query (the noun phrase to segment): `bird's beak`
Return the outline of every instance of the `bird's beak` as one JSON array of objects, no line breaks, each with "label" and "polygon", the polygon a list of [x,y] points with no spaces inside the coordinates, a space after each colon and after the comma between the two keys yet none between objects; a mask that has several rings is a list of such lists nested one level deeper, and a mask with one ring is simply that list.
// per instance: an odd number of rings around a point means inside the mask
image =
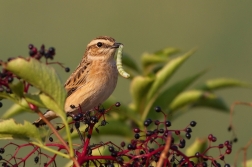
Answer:
[{"label": "bird's beak", "polygon": [[120,45],[122,45],[122,43],[119,43],[115,42],[112,46],[112,48],[119,48]]}]

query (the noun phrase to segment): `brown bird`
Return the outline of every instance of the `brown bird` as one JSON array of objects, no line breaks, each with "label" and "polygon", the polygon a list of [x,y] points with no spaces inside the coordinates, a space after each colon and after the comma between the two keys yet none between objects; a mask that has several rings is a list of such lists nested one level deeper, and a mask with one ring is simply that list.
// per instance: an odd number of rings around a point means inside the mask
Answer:
[{"label": "brown bird", "polygon": [[[86,111],[91,110],[103,103],[112,93],[116,86],[118,77],[118,73],[114,57],[117,49],[122,44],[116,42],[113,38],[106,36],[100,36],[91,41],[87,46],[86,50],[82,59],[80,63],[74,72],[70,76],[64,85],[67,92],[67,96],[65,104],[65,112],[69,114],[76,114],[80,111],[79,106],[81,106],[82,111]],[[52,111],[47,111],[44,115],[49,121],[57,117],[59,117]],[[45,124],[43,120],[40,118],[32,124],[39,126]]]}]

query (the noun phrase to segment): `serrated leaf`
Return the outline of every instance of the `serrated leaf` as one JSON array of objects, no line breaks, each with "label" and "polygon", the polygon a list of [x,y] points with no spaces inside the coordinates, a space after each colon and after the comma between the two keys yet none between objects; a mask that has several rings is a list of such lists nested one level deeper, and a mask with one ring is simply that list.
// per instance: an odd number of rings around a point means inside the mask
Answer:
[{"label": "serrated leaf", "polygon": [[246,88],[250,87],[251,89],[251,85],[245,82],[239,80],[228,78],[215,78],[217,79],[212,79],[205,82],[203,85],[197,87],[202,90],[204,90],[213,91],[219,89],[231,87],[248,87]]},{"label": "serrated leaf", "polygon": [[41,134],[46,134],[44,129],[42,128],[37,128],[33,125],[30,123],[26,121],[24,121],[24,124],[15,123],[13,119],[9,119],[11,120],[4,120],[0,121],[0,139],[20,139],[30,141],[35,139],[36,140],[40,142],[42,142],[42,140],[41,136],[44,136]]},{"label": "serrated leaf", "polygon": [[157,92],[157,91],[161,89],[165,82],[167,82],[169,79],[182,64],[188,58],[197,50],[195,49],[192,50],[186,53],[182,56],[176,58],[168,62],[156,75],[156,76],[155,80],[150,89],[147,96],[147,101],[149,101]]},{"label": "serrated leaf", "polygon": [[128,54],[123,53],[122,59],[123,65],[132,70],[137,71],[135,72],[140,72],[140,71],[137,64],[135,62]]},{"label": "serrated leaf", "polygon": [[3,67],[34,86],[44,93],[54,101],[54,105],[58,106],[54,108],[58,108],[61,109],[57,111],[60,116],[66,115],[65,114],[63,110],[64,110],[64,106],[66,95],[66,93],[62,83],[61,82],[58,76],[53,68],[47,65],[42,63],[35,59],[31,58],[27,59],[23,58],[17,58],[12,60],[7,63],[3,64]]},{"label": "serrated leaf", "polygon": [[24,89],[24,85],[22,81],[18,81],[17,83],[13,84],[9,84],[10,88],[12,92],[12,93],[16,95],[17,96],[15,97],[22,98]]},{"label": "serrated leaf", "polygon": [[130,87],[130,92],[132,96],[133,100],[133,104],[134,104],[135,111],[144,112],[139,108],[141,108],[141,104],[145,101],[146,95],[150,87],[154,80],[154,78],[140,76],[136,76],[132,81]]},{"label": "serrated leaf", "polygon": [[[168,107],[175,97],[177,96],[189,86],[196,80],[204,74],[206,73],[206,70],[204,70],[192,76],[186,78],[182,80],[175,83],[160,93],[160,94],[156,99],[152,105],[150,109],[152,109],[156,106],[160,106],[164,111],[166,111]],[[149,113],[148,117],[153,118],[159,116],[154,112],[149,112]]]}]

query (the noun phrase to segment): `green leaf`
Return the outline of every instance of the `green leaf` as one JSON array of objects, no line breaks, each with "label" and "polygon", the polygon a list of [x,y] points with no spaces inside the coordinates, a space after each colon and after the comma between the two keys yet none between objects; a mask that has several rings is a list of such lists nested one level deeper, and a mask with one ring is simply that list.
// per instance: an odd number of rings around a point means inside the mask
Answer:
[{"label": "green leaf", "polygon": [[157,56],[153,54],[149,54],[145,53],[141,58],[141,60],[144,71],[148,71],[150,67],[153,67],[151,66],[156,65],[160,63],[163,63],[169,60],[167,59],[169,58],[165,57]]},{"label": "green leaf", "polygon": [[204,94],[204,97],[198,101],[192,106],[195,107],[207,107],[220,110],[223,111],[229,112],[229,106],[224,102],[222,98],[215,96],[210,95],[208,94]]},{"label": "green leaf", "polygon": [[17,115],[24,113],[22,112],[27,112],[27,111],[35,113],[33,112],[35,111],[30,110],[28,105],[26,101],[23,99],[24,100],[20,101],[20,103],[13,104],[2,116],[1,118],[4,119],[12,118]]},{"label": "green leaf", "polygon": [[156,51],[158,52],[153,53],[158,56],[167,56],[165,57],[170,56],[179,52],[181,50],[177,48],[167,47],[166,48]]},{"label": "green leaf", "polygon": [[147,96],[147,101],[149,101],[157,92],[157,91],[161,89],[165,82],[169,81],[168,80],[182,64],[188,58],[197,50],[195,49],[194,49],[181,56],[176,58],[168,62],[156,75],[156,76],[155,80],[150,89]]},{"label": "green leaf", "polygon": [[202,90],[204,90],[213,91],[219,89],[231,87],[244,87],[251,88],[251,85],[245,82],[243,82],[239,80],[227,78],[219,78],[215,79],[212,79],[207,81],[202,85],[197,87]]},{"label": "green leaf", "polygon": [[[24,121],[24,124],[15,123],[13,119],[9,119],[11,120],[4,120],[0,121],[0,139],[20,139],[29,141],[34,139],[40,142],[43,142],[41,141],[45,138],[41,138],[41,136],[45,136],[46,132],[44,128],[37,128],[33,125],[30,123],[26,121]],[[43,134],[45,135],[42,135]]]},{"label": "green leaf", "polygon": [[[205,74],[207,70],[204,70],[192,76],[186,78],[182,80],[177,82],[160,93],[160,94],[156,99],[149,110],[154,108],[156,106],[160,106],[164,111],[168,108],[170,104],[173,100],[177,96],[189,86],[196,80],[204,74]],[[149,117],[153,118],[159,116],[154,112],[149,112],[148,117]]]},{"label": "green leaf", "polygon": [[131,84],[130,89],[131,96],[132,94],[134,109],[135,111],[144,112],[141,109],[141,104],[142,106],[145,101],[146,95],[150,87],[154,80],[154,78],[139,76],[137,76],[132,80]]},{"label": "green leaf", "polygon": [[3,64],[4,68],[10,71],[19,77],[24,79],[26,81],[43,92],[54,101],[54,104],[58,106],[54,108],[59,108],[60,110],[54,112],[58,112],[58,114],[62,116],[65,115],[64,111],[64,104],[66,96],[66,93],[62,83],[61,82],[58,76],[53,68],[47,65],[42,63],[35,59],[31,58],[26,59],[24,58],[17,58],[12,60],[7,63]]},{"label": "green leaf", "polygon": [[214,94],[210,92],[207,92],[199,90],[188,90],[190,91],[183,92],[176,97],[172,102],[169,107],[169,109],[172,113],[173,112],[186,106],[191,105],[191,107],[196,107],[200,106],[209,107],[226,111],[228,111],[228,107],[223,101],[223,100],[218,97]]},{"label": "green leaf", "polygon": [[140,71],[137,64],[135,63],[135,59],[134,61],[129,55],[123,53],[122,60],[124,66],[126,66],[126,67],[131,69],[132,70],[137,71],[135,72],[140,72]]},{"label": "green leaf", "polygon": [[10,88],[12,92],[12,93],[16,95],[16,97],[22,98],[23,97],[24,85],[22,81],[20,81],[15,84],[9,84]]}]

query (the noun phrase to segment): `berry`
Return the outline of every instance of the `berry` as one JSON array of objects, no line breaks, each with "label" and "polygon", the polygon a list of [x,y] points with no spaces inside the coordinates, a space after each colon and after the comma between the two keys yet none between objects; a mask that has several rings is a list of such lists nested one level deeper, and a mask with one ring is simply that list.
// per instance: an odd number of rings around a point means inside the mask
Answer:
[{"label": "berry", "polygon": [[49,141],[52,142],[53,142],[53,138],[51,137],[49,137]]},{"label": "berry", "polygon": [[216,142],[217,140],[217,138],[213,136],[212,138],[212,142]]},{"label": "berry", "polygon": [[152,122],[152,120],[148,118],[148,119],[144,121],[144,126],[146,126],[146,127],[150,125]]},{"label": "berry", "polygon": [[38,163],[39,159],[39,157],[37,155],[34,159],[34,162],[37,163]]},{"label": "berry", "polygon": [[134,135],[135,139],[139,139],[140,137],[141,136],[137,133]]},{"label": "berry", "polygon": [[48,50],[51,55],[54,55],[55,53],[55,48],[54,47],[50,47],[49,50]]},{"label": "berry", "polygon": [[134,133],[140,133],[140,129],[138,128],[134,128]]},{"label": "berry", "polygon": [[117,155],[117,151],[115,151],[111,153],[112,158],[113,157],[116,157]]},{"label": "berry", "polygon": [[233,141],[234,142],[236,143],[238,140],[237,138],[234,138]]},{"label": "berry", "polygon": [[209,133],[208,138],[211,142],[213,137],[215,137],[211,134],[210,135]]},{"label": "berry", "polygon": [[13,79],[13,77],[8,77],[8,83],[12,83]]},{"label": "berry", "polygon": [[72,133],[74,129],[72,128],[70,128],[70,133]]},{"label": "berry", "polygon": [[223,148],[225,146],[223,144],[219,144],[218,148]]},{"label": "berry", "polygon": [[108,122],[106,120],[102,120],[101,122],[101,126],[105,126]]},{"label": "berry", "polygon": [[227,149],[226,152],[226,154],[230,154],[232,151],[232,149]]},{"label": "berry", "polygon": [[65,69],[65,72],[69,72],[70,70],[69,66],[68,68],[67,66]]},{"label": "berry", "polygon": [[160,133],[164,133],[164,129],[159,129],[158,132]]},{"label": "berry", "polygon": [[126,143],[125,145],[125,142],[121,142],[120,145],[121,147],[125,147]]},{"label": "berry", "polygon": [[201,156],[202,155],[198,152],[196,152],[195,155],[197,158]]},{"label": "berry", "polygon": [[186,133],[186,138],[189,139],[191,138],[191,134],[190,133]]},{"label": "berry", "polygon": [[4,154],[5,150],[4,148],[0,148],[0,154]]},{"label": "berry", "polygon": [[0,109],[3,105],[2,102],[0,102]]},{"label": "berry", "polygon": [[225,164],[224,167],[230,167],[230,165],[229,164]]},{"label": "berry", "polygon": [[225,156],[224,155],[220,155],[220,159],[223,160],[224,160]]},{"label": "berry", "polygon": [[154,123],[156,124],[154,125],[159,125],[160,123],[159,119],[158,121],[157,119]]},{"label": "berry", "polygon": [[157,106],[155,108],[156,113],[157,112],[161,112],[162,111],[161,107]]},{"label": "berry", "polygon": [[33,47],[33,44],[29,44],[28,47],[30,50],[33,49],[34,45]]},{"label": "berry", "polygon": [[230,144],[230,142],[228,140],[224,142],[225,147],[226,146]]},{"label": "berry", "polygon": [[202,165],[202,167],[207,167],[208,166],[206,162],[203,162]]},{"label": "berry", "polygon": [[114,152],[114,147],[113,146],[109,146],[109,150],[110,152]]},{"label": "berry", "polygon": [[166,121],[165,123],[166,127],[170,127],[171,126],[171,122],[170,121]]},{"label": "berry", "polygon": [[116,102],[115,106],[118,107],[120,107],[121,103],[120,105],[120,102]]},{"label": "berry", "polygon": [[188,133],[191,133],[192,131],[192,129],[190,128],[186,128],[186,130],[184,130]]},{"label": "berry", "polygon": [[195,127],[197,123],[195,121],[191,121],[190,124],[191,127]]},{"label": "berry", "polygon": [[178,131],[177,129],[175,132],[176,135],[179,135],[180,133],[179,129]]},{"label": "berry", "polygon": [[135,147],[131,144],[128,144],[127,148],[130,150],[133,150],[134,148]]}]

